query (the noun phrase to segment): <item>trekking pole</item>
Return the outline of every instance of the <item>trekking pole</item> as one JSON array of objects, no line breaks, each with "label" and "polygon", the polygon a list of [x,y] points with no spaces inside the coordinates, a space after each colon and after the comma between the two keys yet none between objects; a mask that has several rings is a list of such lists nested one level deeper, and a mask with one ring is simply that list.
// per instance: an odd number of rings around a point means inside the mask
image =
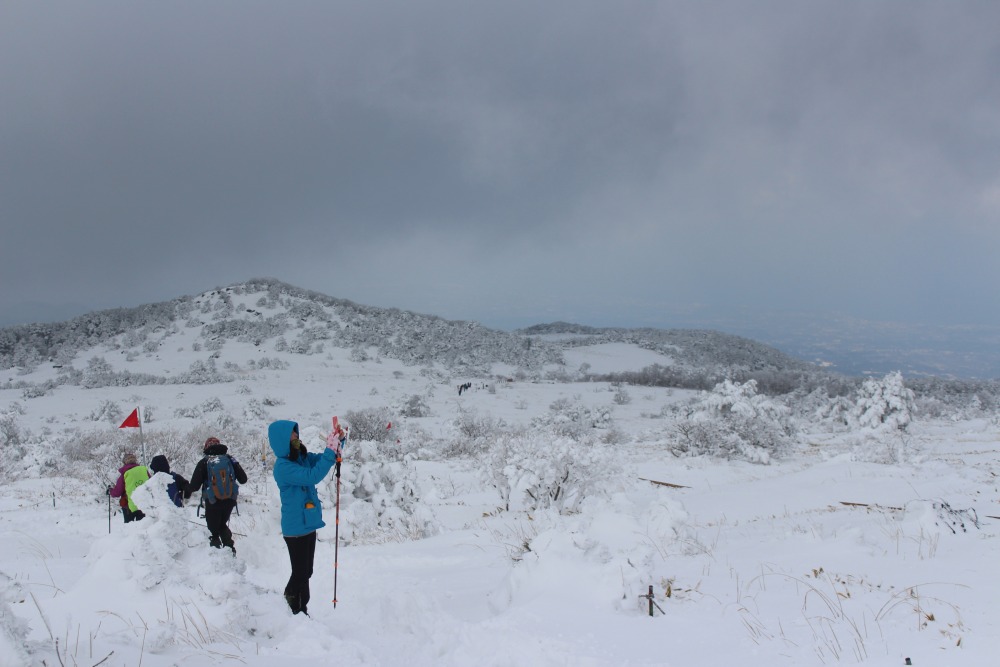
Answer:
[{"label": "trekking pole", "polygon": [[106,492],[108,497],[108,510],[109,530],[109,534],[111,534],[111,514],[112,516],[111,507],[111,495],[110,497],[111,486],[107,486]]},{"label": "trekking pole", "polygon": [[[335,609],[337,604],[337,588],[339,557],[339,521],[340,499],[341,477],[341,467],[343,451],[348,435],[348,431],[342,429],[343,437],[340,441],[340,447],[337,453],[335,474],[337,479],[336,489],[337,489],[335,520],[335,551],[334,574],[334,589],[333,604]],[[336,415],[333,419],[333,424],[335,432],[341,429]]]}]

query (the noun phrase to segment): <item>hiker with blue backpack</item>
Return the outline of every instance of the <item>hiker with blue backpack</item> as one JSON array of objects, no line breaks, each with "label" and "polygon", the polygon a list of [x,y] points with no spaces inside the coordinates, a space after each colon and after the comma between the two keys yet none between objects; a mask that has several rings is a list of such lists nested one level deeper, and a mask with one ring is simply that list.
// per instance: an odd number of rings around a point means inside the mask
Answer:
[{"label": "hiker with blue backpack", "polygon": [[239,463],[233,456],[228,454],[228,448],[215,437],[209,437],[204,443],[204,456],[197,464],[184,494],[184,498],[189,498],[196,490],[201,489],[205,510],[206,524],[211,534],[209,545],[216,548],[228,547],[236,554],[232,533],[228,526],[229,519],[236,506],[239,484],[247,483],[247,475]]}]

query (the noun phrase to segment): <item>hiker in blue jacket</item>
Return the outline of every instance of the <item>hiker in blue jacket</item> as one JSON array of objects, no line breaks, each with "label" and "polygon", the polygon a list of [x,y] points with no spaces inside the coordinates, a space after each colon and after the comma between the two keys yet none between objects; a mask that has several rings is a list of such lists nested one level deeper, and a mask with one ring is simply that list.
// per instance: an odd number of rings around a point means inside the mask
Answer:
[{"label": "hiker in blue jacket", "polygon": [[[214,548],[228,547],[235,553],[235,547],[231,531],[228,526],[229,519],[236,506],[238,490],[238,484],[245,484],[248,480],[246,473],[237,460],[228,453],[228,448],[215,437],[209,437],[204,444],[204,457],[198,462],[183,497],[188,498],[197,490],[201,489],[204,502],[206,524],[211,534],[209,544]],[[220,484],[214,471],[219,465],[226,474],[227,484]]]},{"label": "hiker in blue jacket", "polygon": [[309,581],[312,574],[318,529],[326,525],[322,518],[322,507],[316,488],[334,466],[340,444],[335,434],[331,433],[323,454],[309,453],[299,439],[298,423],[281,419],[270,424],[268,431],[269,442],[275,457],[273,476],[278,486],[281,504],[281,528],[290,558],[291,574],[284,591],[285,598],[293,614],[307,613],[307,604],[310,598]]}]

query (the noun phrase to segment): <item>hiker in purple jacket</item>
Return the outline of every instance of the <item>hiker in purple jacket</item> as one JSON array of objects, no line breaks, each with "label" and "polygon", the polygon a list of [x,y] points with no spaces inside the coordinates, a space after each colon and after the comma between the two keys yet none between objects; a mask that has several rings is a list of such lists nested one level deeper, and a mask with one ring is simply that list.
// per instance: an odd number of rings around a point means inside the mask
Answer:
[{"label": "hiker in purple jacket", "polygon": [[118,469],[119,475],[115,485],[111,488],[109,493],[111,497],[119,498],[123,517],[125,523],[142,519],[145,516],[141,510],[132,511],[129,506],[129,501],[126,490],[125,475],[130,469],[138,467],[137,458],[135,454],[130,452],[125,455],[123,459],[123,465]]}]

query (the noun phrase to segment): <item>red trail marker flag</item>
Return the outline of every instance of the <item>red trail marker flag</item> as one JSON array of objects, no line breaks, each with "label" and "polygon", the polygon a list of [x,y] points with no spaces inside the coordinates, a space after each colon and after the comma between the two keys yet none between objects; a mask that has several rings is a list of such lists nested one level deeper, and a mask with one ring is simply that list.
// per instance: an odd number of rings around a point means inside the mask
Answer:
[{"label": "red trail marker flag", "polygon": [[135,427],[139,428],[140,440],[142,452],[142,459],[145,464],[146,458],[144,439],[142,428],[142,423],[140,417],[140,408],[136,407],[118,428],[130,428]]},{"label": "red trail marker flag", "polygon": [[124,421],[119,428],[137,427],[141,428],[139,417],[139,408],[137,407]]}]

